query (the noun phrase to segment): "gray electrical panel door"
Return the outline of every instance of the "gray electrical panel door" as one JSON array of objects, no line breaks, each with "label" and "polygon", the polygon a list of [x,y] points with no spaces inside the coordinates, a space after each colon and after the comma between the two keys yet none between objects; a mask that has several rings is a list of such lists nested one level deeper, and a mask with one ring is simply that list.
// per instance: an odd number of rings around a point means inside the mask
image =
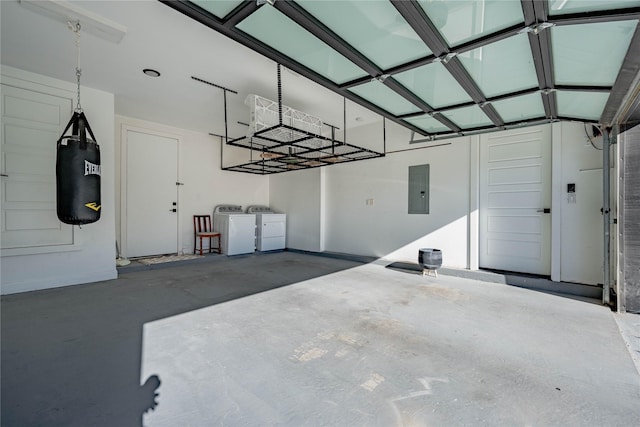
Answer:
[{"label": "gray electrical panel door", "polygon": [[429,214],[429,164],[423,165],[409,166],[408,191],[408,214]]}]

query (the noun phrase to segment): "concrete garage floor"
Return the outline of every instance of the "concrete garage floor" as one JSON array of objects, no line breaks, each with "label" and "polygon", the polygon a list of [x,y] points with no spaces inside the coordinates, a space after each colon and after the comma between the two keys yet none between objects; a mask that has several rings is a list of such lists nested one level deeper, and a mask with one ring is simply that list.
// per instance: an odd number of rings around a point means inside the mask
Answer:
[{"label": "concrete garage floor", "polygon": [[212,261],[122,274],[119,280],[2,297],[2,426],[428,426],[486,425],[491,426],[640,426],[640,378],[609,309],[589,302],[503,285],[444,276],[436,278],[388,269],[376,263],[367,264],[289,252],[216,259]]}]

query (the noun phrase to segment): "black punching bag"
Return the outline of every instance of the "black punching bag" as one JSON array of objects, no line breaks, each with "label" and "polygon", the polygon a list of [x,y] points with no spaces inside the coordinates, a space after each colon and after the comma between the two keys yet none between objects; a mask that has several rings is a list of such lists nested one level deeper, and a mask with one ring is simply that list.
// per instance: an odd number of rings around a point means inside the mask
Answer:
[{"label": "black punching bag", "polygon": [[[101,208],[101,180],[100,149],[83,111],[76,111],[66,127],[57,144],[56,173],[57,207],[57,216],[63,223],[75,225],[89,224],[99,220]],[[71,126],[73,135],[64,136]],[[86,137],[88,132],[91,138]]]}]

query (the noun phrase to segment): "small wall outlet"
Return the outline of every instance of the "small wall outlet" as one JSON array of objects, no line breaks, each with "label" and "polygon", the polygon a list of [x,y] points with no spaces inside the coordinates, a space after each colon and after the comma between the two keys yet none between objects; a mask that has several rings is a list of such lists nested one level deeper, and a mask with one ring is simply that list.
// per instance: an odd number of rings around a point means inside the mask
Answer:
[{"label": "small wall outlet", "polygon": [[366,205],[369,206],[374,206],[374,199],[372,198],[368,199],[366,199]]}]

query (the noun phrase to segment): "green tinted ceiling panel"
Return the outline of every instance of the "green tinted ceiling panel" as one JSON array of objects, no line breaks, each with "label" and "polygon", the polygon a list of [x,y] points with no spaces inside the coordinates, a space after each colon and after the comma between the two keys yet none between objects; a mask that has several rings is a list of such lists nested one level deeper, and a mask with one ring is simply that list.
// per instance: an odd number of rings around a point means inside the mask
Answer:
[{"label": "green tinted ceiling panel", "polygon": [[609,96],[609,93],[595,92],[556,91],[558,110],[560,116],[565,117],[585,119],[597,121],[600,117]]},{"label": "green tinted ceiling panel", "polygon": [[475,105],[442,112],[443,115],[463,129],[492,125],[493,123],[483,112],[480,107]]},{"label": "green tinted ceiling panel", "polygon": [[328,79],[336,83],[342,83],[367,75],[364,71],[320,40],[271,6],[267,4],[261,7],[256,11],[237,25],[239,29]]},{"label": "green tinted ceiling panel", "polygon": [[459,56],[460,60],[486,96],[490,97],[526,89],[539,87],[527,34],[519,34],[508,38],[464,53]]},{"label": "green tinted ceiling panel", "polygon": [[[640,67],[637,63],[638,43],[630,44],[637,29],[640,0],[293,0],[259,1],[262,5],[256,7],[256,0],[195,0],[194,3],[220,19],[209,19],[207,14],[195,13],[187,1],[165,2],[170,6],[256,51],[284,64],[323,86],[414,130],[438,134],[451,132],[450,128],[422,111],[427,108],[419,99],[437,111],[465,132],[475,129],[493,129],[496,123],[510,123],[545,118],[550,121],[561,118],[598,121],[600,117],[608,120],[621,103]],[[544,20],[545,10],[551,15],[552,28],[525,28],[523,9],[537,22]],[[394,80],[384,82],[375,67],[367,67],[358,61],[357,56],[364,56]],[[441,54],[451,53],[456,58],[450,64],[451,56],[441,58],[441,62],[430,62],[432,54],[423,39]],[[237,16],[242,20],[233,26],[223,21],[242,5],[248,6]],[[539,84],[555,89],[545,110]],[[610,93],[601,91],[601,86],[612,88],[611,103],[603,114]],[[475,105],[494,98],[489,109]],[[505,29],[522,31],[506,38]],[[542,31],[549,38],[537,37],[535,31]],[[621,14],[620,9],[631,9],[633,13]],[[452,109],[459,103],[472,106]],[[530,39],[544,42],[530,44]],[[401,119],[416,114],[420,117]]]},{"label": "green tinted ceiling panel", "polygon": [[450,131],[450,129],[439,121],[435,119],[430,116],[425,114],[426,115],[404,119],[407,122],[414,125],[419,128],[429,133],[434,133]]},{"label": "green tinted ceiling panel", "polygon": [[636,7],[640,7],[640,1],[636,0],[549,0],[549,11],[550,15],[559,15],[573,13],[591,12],[598,11],[625,8]]},{"label": "green tinted ceiling panel", "polygon": [[192,2],[204,9],[210,12],[219,18],[222,19],[244,1],[240,0],[193,0]]},{"label": "green tinted ceiling panel", "polygon": [[515,97],[493,102],[491,103],[506,123],[536,118],[545,118],[545,112],[544,107],[540,93],[536,92],[531,94]]},{"label": "green tinted ceiling panel", "polygon": [[613,85],[627,51],[638,21],[634,20],[562,26],[552,28],[552,45],[555,80],[556,84],[581,85]]},{"label": "green tinted ceiling panel", "polygon": [[449,2],[429,0],[419,0],[420,5],[451,47],[452,47],[511,26],[524,21],[521,2],[516,0],[458,0]]},{"label": "green tinted ceiling panel", "polygon": [[428,65],[413,69],[393,76],[397,80],[419,97],[433,107],[438,108],[470,101],[472,100],[464,90],[445,68],[441,63],[433,63]]},{"label": "green tinted ceiling panel", "polygon": [[376,81],[372,81],[349,89],[349,91],[357,95],[374,104],[378,105],[387,111],[395,115],[399,115],[417,112],[421,110],[410,102],[382,83]]},{"label": "green tinted ceiling panel", "polygon": [[305,0],[296,2],[357,50],[381,68],[385,69],[420,58],[428,56],[431,52],[424,43],[397,11],[390,2],[377,0],[355,1],[332,1]]}]

